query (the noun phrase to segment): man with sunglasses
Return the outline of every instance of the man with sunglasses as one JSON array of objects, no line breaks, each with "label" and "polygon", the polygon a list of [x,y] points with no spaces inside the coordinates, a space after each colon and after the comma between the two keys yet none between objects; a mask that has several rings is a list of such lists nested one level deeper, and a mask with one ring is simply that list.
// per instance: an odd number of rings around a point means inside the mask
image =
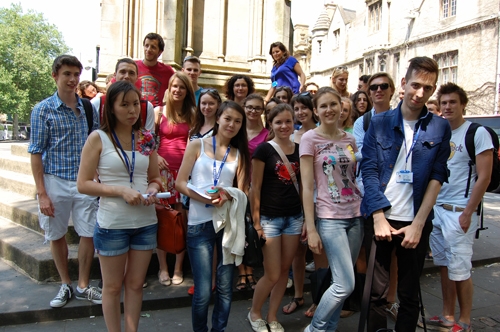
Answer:
[{"label": "man with sunglasses", "polygon": [[184,58],[182,72],[186,73],[189,77],[191,81],[195,95],[196,104],[198,104],[202,88],[202,87],[198,86],[198,79],[201,74],[201,62],[199,58],[195,56],[188,56]]},{"label": "man with sunglasses", "polygon": [[404,98],[395,109],[374,115],[363,142],[363,157],[361,164],[365,193],[361,206],[361,211],[365,218],[369,218],[367,222],[373,223],[375,255],[368,322],[368,332],[374,332],[387,326],[386,309],[392,250],[396,250],[398,270],[398,297],[400,304],[395,328],[397,332],[415,331],[419,313],[419,278],[422,270],[432,228],[433,208],[442,183],[448,181],[447,159],[450,155],[450,144],[451,130],[447,121],[428,112],[425,104],[435,91],[439,68],[435,60],[427,57],[417,57],[410,60],[407,72],[401,83],[405,91]]}]

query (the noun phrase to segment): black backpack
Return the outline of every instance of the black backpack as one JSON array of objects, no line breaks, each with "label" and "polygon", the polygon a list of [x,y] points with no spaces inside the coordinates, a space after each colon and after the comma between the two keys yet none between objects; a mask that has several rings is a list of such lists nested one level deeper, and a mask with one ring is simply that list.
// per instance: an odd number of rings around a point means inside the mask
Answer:
[{"label": "black backpack", "polygon": [[88,99],[84,98],[81,98],[82,102],[84,108],[88,126],[88,134],[89,136],[92,131],[93,125],[93,108],[91,103]]},{"label": "black backpack", "polygon": [[[487,188],[486,192],[491,192],[498,188],[500,184],[500,173],[499,146],[499,141],[498,137],[496,133],[492,128],[486,126],[482,126],[487,130],[491,137],[493,145],[493,160],[491,177],[490,182]],[[470,184],[472,171],[472,166],[476,164],[475,156],[476,156],[475,152],[474,137],[477,130],[481,125],[477,123],[471,123],[466,133],[465,139],[465,143],[468,154],[470,159],[469,164],[469,175],[465,192],[464,197],[468,198],[468,193],[470,188]]]},{"label": "black backpack", "polygon": [[371,110],[369,111],[367,111],[363,116],[363,128],[365,133],[366,133],[369,127],[370,122],[373,115],[372,114]]}]

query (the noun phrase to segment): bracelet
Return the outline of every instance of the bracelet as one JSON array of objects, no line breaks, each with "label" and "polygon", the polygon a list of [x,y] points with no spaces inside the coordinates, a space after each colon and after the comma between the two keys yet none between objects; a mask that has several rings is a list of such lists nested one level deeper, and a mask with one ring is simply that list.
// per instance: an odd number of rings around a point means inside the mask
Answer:
[{"label": "bracelet", "polygon": [[156,180],[152,179],[154,180],[150,180],[148,184],[148,185],[152,183],[156,183],[159,187],[158,191],[161,191],[159,192],[163,191],[163,187],[160,181]]}]

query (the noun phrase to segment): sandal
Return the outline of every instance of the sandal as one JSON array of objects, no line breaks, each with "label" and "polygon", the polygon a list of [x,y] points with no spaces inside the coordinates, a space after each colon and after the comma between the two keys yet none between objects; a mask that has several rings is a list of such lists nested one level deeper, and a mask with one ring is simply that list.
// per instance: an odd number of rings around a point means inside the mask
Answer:
[{"label": "sandal", "polygon": [[[250,274],[246,275],[246,278],[249,289],[254,290],[257,283],[255,279],[253,274]],[[250,280],[251,277],[251,282]]]},{"label": "sandal", "polygon": [[[242,291],[246,290],[248,286],[247,281],[247,275],[239,275],[238,278],[240,281],[240,282],[236,284],[236,288],[238,291]],[[241,280],[244,280],[244,282],[241,282]]]},{"label": "sandal", "polygon": [[[289,304],[285,305],[282,309],[282,312],[286,315],[290,314],[294,312],[298,309],[302,307],[304,304],[305,303],[303,297],[297,298],[294,297]],[[292,310],[291,307],[294,303],[295,305],[295,306]]]},{"label": "sandal", "polygon": [[309,318],[313,318],[316,308],[317,310],[317,305],[313,303],[309,309],[305,312],[305,316]]}]

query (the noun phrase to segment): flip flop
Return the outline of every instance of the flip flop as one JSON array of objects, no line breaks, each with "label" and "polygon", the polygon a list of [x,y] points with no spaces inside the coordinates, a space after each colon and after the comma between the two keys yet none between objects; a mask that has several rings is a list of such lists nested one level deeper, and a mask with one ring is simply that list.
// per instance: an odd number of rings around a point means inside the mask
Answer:
[{"label": "flip flop", "polygon": [[238,280],[245,280],[245,282],[240,282],[236,284],[236,288],[238,291],[242,291],[247,290],[248,286],[247,281],[247,276],[245,275],[239,275],[238,278]]},{"label": "flip flop", "polygon": [[[303,306],[305,302],[303,298],[304,297],[298,298],[296,298],[294,297],[289,304],[285,305],[282,309],[282,312],[286,315],[290,314],[294,312]],[[293,304],[295,304],[295,308],[291,310],[290,309]],[[298,302],[302,301],[302,303],[300,303]],[[285,310],[286,308],[286,312]]]}]

